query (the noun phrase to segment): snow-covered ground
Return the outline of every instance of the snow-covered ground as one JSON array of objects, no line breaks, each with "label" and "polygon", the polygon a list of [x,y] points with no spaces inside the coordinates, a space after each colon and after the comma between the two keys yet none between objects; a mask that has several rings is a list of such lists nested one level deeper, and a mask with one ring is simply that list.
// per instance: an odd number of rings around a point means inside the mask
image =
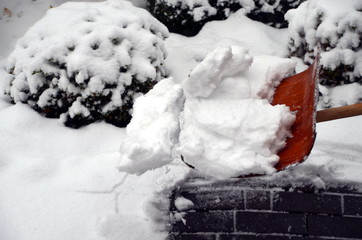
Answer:
[{"label": "snow-covered ground", "polygon": [[[145,239],[162,240],[167,234],[161,231],[167,208],[166,196],[172,186],[188,174],[189,169],[179,161],[155,170],[149,171],[140,176],[129,175],[118,171],[117,167],[120,160],[118,151],[125,136],[125,130],[105,123],[96,123],[77,130],[66,128],[57,119],[45,119],[26,105],[20,104],[12,105],[2,93],[0,99],[0,240],[105,239],[110,240],[122,239],[133,240]],[[265,55],[284,56],[287,51],[287,30],[277,30],[246,18],[239,12],[227,20],[209,23],[196,37],[188,38],[173,33],[165,43],[169,54],[166,64],[175,80],[180,83],[199,62],[216,47],[235,45],[249,48],[251,56]],[[362,116],[317,124],[317,139],[311,155],[305,162],[279,174],[284,174],[294,177],[308,177],[312,179],[362,182],[362,130],[361,126]],[[5,0],[0,3],[0,11],[5,7],[11,11],[12,15],[0,13],[0,92],[4,91],[7,81],[3,65],[5,57],[11,52],[16,40],[38,19],[42,17],[49,5],[58,6],[64,0],[40,0],[34,1],[16,0]],[[141,5],[143,1],[134,1]]]}]

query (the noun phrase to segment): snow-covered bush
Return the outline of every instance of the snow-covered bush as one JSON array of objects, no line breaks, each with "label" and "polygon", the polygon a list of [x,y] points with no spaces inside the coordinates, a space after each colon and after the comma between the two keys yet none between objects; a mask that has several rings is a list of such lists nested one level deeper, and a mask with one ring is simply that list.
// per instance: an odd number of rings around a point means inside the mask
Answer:
[{"label": "snow-covered bush", "polygon": [[61,118],[67,126],[76,128],[102,119],[117,126],[126,126],[130,120],[133,103],[135,98],[149,91],[165,74],[163,63],[166,56],[166,52],[163,41],[168,35],[168,29],[144,9],[134,7],[129,1],[110,0],[105,2],[95,3],[80,3],[70,2],[49,10],[43,18],[30,28],[23,38],[19,40],[14,50],[7,60],[7,72],[12,75],[12,81],[7,89],[7,93],[15,103],[20,102],[26,103],[46,117]]},{"label": "snow-covered bush", "polygon": [[297,7],[306,0],[254,0],[255,7],[247,16],[250,18],[267,24],[279,28],[283,28],[288,26],[287,22],[284,18],[285,13],[289,10]]},{"label": "snow-covered bush", "polygon": [[318,44],[320,44],[322,53],[320,62],[321,66],[320,84],[328,86],[335,86],[355,82],[362,83],[362,0],[350,0],[346,1],[336,0],[310,0],[300,5],[297,9],[290,10],[286,15],[289,25],[289,47],[290,55],[302,58],[306,64],[311,64],[314,58]]},{"label": "snow-covered bush", "polygon": [[286,23],[284,19],[284,15],[289,9],[297,7],[303,0],[189,0],[185,1],[181,0],[146,0],[151,13],[169,28],[170,31],[182,34],[188,36],[196,35],[205,23],[214,20],[222,20],[228,18],[231,12],[235,12],[242,8],[244,9],[248,17],[277,27],[285,27]]}]

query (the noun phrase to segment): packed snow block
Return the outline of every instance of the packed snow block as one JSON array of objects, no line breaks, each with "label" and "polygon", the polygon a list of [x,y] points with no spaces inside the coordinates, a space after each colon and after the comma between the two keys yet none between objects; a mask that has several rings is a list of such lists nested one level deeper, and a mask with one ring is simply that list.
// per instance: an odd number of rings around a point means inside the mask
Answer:
[{"label": "packed snow block", "polygon": [[277,1],[273,0],[200,0],[185,1],[181,0],[147,0],[147,5],[152,15],[166,25],[170,31],[187,36],[195,36],[201,29],[205,23],[216,20],[223,20],[228,18],[230,14],[239,10],[242,9],[248,17],[275,27],[279,28],[288,26],[284,18],[284,14],[290,9],[297,7],[305,0],[281,0]]},{"label": "packed snow block", "polygon": [[[361,211],[362,189],[361,184],[349,182],[330,182],[325,180],[322,185],[320,177],[316,179],[305,177],[294,178],[281,175],[281,177],[257,177],[231,180],[215,181],[204,180],[199,178],[191,179],[175,190],[170,200],[170,212],[173,220],[170,235],[179,237],[178,239],[192,239],[189,234],[196,234],[200,239],[204,239],[199,235],[204,235],[206,239],[228,240],[289,239],[299,240],[316,239],[362,239],[362,224]],[[175,208],[175,200],[181,197],[193,203],[187,208],[179,209]],[[225,193],[229,196],[234,196],[241,199],[233,200],[245,204],[233,209],[227,197],[219,198]],[[220,221],[225,221],[222,225]]]},{"label": "packed snow block", "polygon": [[[183,217],[183,221],[179,221],[174,224],[172,231],[177,232],[188,232],[192,233],[201,232],[215,232],[219,231],[224,232],[233,232],[234,230],[233,212],[227,211],[217,211],[213,212],[189,212]],[[184,224],[185,221],[188,224]]]},{"label": "packed snow block", "polygon": [[362,239],[362,218],[358,217],[348,217],[334,216],[314,215],[310,215],[308,219],[308,231],[311,236],[323,236],[330,237],[349,238]]},{"label": "packed snow block", "polygon": [[319,194],[309,193],[287,192],[276,192],[273,197],[273,209],[277,211],[300,212],[316,213],[320,213],[340,215],[342,214],[341,203],[342,199],[340,195],[335,195]]},{"label": "packed snow block", "polygon": [[306,234],[306,218],[304,214],[292,213],[278,213],[246,211],[237,211],[236,214],[236,231],[241,232],[267,233],[278,233],[301,234]]},{"label": "packed snow block", "polygon": [[362,216],[362,196],[350,196],[346,195],[348,196],[344,196],[344,213],[345,215],[349,215]]},{"label": "packed snow block", "polygon": [[46,117],[55,118],[60,118],[66,126],[77,128],[93,122],[103,120],[116,126],[123,127],[127,125],[131,119],[133,103],[136,98],[146,93],[167,74],[163,64],[167,54],[164,44],[164,40],[169,34],[168,29],[144,9],[134,7],[131,3],[126,1],[109,0],[102,2],[93,3],[81,2],[69,2],[55,8],[49,9],[46,15],[31,27],[18,42],[14,50],[7,59],[6,69],[10,76],[11,80],[6,92],[14,103],[25,103]]}]

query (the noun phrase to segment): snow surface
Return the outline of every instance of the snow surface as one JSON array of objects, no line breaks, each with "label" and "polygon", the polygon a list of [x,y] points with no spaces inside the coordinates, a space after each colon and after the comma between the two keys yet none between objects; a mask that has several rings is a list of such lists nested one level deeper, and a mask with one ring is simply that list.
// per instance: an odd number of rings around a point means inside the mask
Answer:
[{"label": "snow surface", "polygon": [[[114,240],[119,239],[136,240],[143,239],[160,240],[165,238],[166,234],[155,229],[164,229],[165,209],[168,205],[166,197],[173,185],[180,184],[190,170],[177,160],[157,170],[148,171],[141,176],[128,175],[118,172],[117,167],[120,157],[118,150],[125,137],[125,130],[103,123],[96,123],[77,130],[67,128],[59,124],[57,120],[43,118],[24,104],[11,105],[1,93],[0,100],[0,230],[1,240],[24,240],[75,239]],[[169,53],[167,64],[175,81],[179,83],[186,78],[190,71],[214,49],[219,46],[235,45],[249,48],[251,56],[270,55],[282,57],[287,54],[287,30],[277,30],[246,18],[241,14],[234,14],[229,20],[208,23],[198,36],[187,38],[172,34],[165,44]],[[354,181],[362,183],[361,171],[362,167],[361,116],[317,124],[317,136],[315,145],[311,154],[305,162],[280,173],[294,181],[301,177],[313,179],[321,186],[323,180],[340,181]],[[0,55],[2,59],[11,52],[15,42],[35,20],[41,18],[52,1],[45,0],[29,1],[2,0],[0,4],[16,7],[11,18],[3,15],[0,20]],[[4,61],[0,61],[0,92],[4,91],[7,81],[4,71]],[[349,88],[344,90],[346,95],[353,91]],[[23,15],[17,16],[19,11],[24,11]]]}]

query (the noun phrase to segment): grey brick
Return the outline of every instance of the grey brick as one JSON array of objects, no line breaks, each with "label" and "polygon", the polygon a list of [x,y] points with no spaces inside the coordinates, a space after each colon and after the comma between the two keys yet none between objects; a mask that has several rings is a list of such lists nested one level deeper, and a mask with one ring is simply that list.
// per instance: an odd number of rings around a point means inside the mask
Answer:
[{"label": "grey brick", "polygon": [[219,212],[188,212],[184,217],[186,224],[181,221],[176,222],[173,226],[173,232],[186,232],[190,233],[203,232],[231,232],[234,230],[233,223],[233,212]]},{"label": "grey brick", "polygon": [[321,236],[334,237],[351,238],[355,238],[362,239],[362,218],[347,217],[335,216],[331,216],[310,215],[308,218],[308,232],[310,236]]},{"label": "grey brick", "polygon": [[236,231],[244,232],[263,233],[275,233],[298,234],[306,234],[306,228],[305,215],[296,213],[287,213],[265,212],[240,211],[236,213]]},{"label": "grey brick", "polygon": [[270,195],[270,191],[266,190],[246,190],[246,209],[265,210],[271,210],[271,204]]},{"label": "grey brick", "polygon": [[335,214],[342,215],[341,200],[341,196],[337,195],[332,195],[316,194],[308,193],[286,192],[275,192],[273,200],[273,210],[279,211],[294,212],[320,213],[331,214]]},{"label": "grey brick", "polygon": [[216,235],[214,234],[172,234],[166,239],[169,240],[216,240]]},{"label": "grey brick", "polygon": [[244,209],[244,195],[242,190],[227,190],[219,189],[213,191],[209,190],[197,191],[182,192],[181,195],[186,198],[190,200],[194,203],[193,210],[223,210],[240,209]]},{"label": "grey brick", "polygon": [[362,216],[362,196],[344,196],[344,214],[347,215],[357,215]]}]

